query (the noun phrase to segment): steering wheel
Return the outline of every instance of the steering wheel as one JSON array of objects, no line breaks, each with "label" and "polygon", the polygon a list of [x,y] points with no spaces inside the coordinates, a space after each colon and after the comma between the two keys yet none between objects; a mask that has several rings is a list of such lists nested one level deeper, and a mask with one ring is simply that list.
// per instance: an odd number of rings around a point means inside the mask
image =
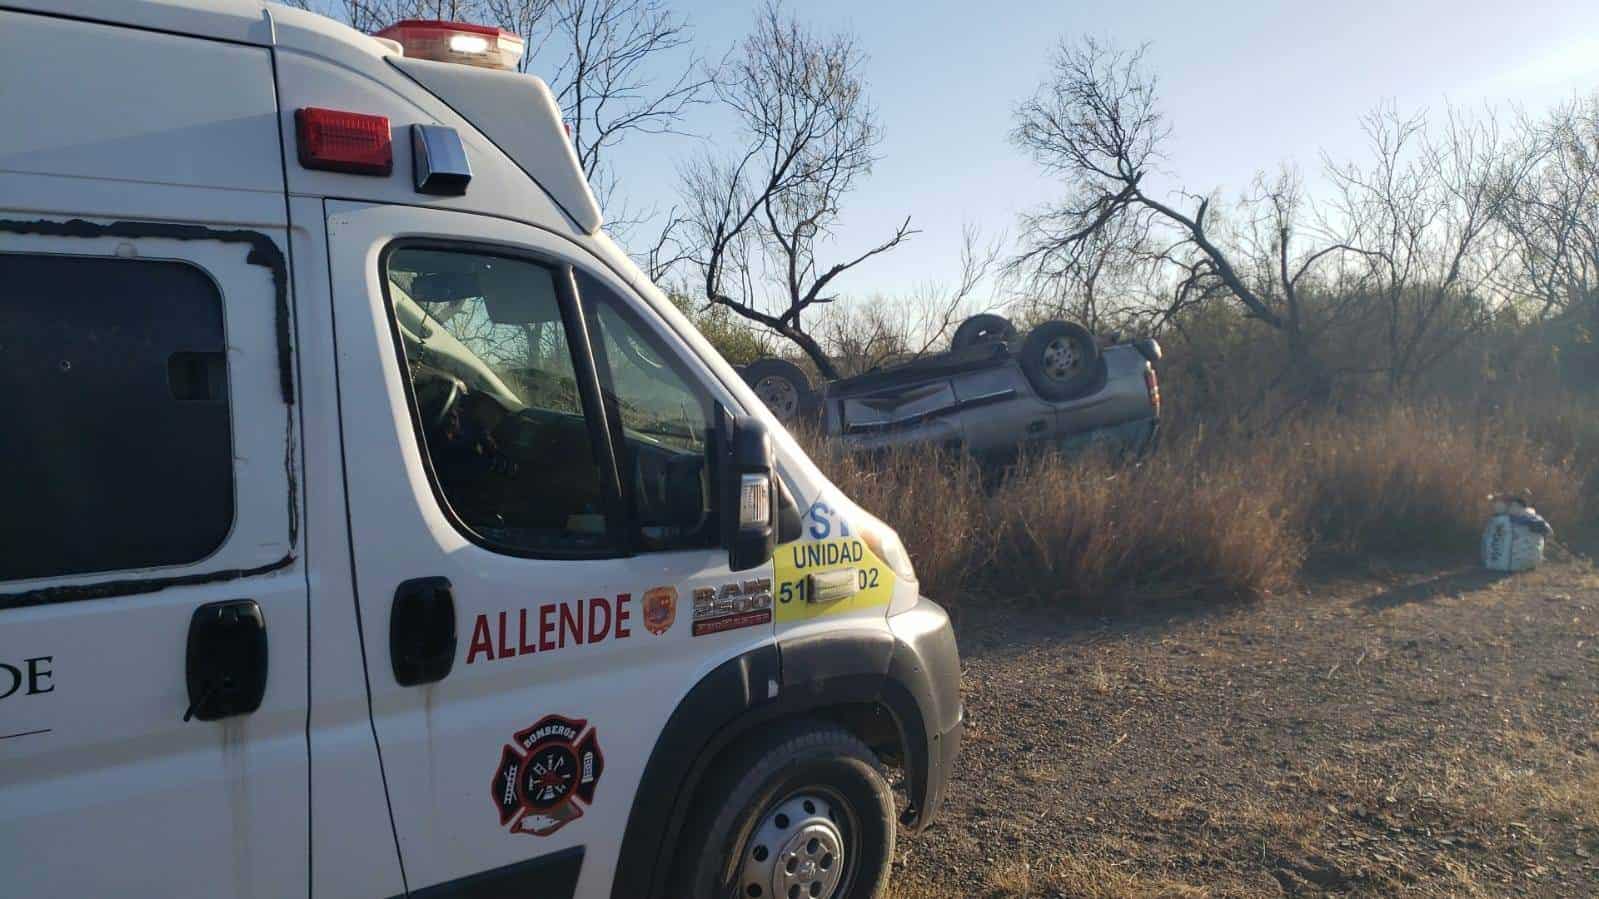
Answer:
[{"label": "steering wheel", "polygon": [[462,382],[454,377],[444,378],[445,388],[433,392],[440,398],[436,401],[436,407],[430,411],[424,410],[422,416],[426,428],[431,431],[441,428],[447,420],[449,415],[466,391]]},{"label": "steering wheel", "polygon": [[658,371],[666,369],[665,363],[652,357],[646,347],[640,345],[635,335],[623,334],[615,343],[620,347],[624,354],[643,370],[648,371],[654,370]]}]

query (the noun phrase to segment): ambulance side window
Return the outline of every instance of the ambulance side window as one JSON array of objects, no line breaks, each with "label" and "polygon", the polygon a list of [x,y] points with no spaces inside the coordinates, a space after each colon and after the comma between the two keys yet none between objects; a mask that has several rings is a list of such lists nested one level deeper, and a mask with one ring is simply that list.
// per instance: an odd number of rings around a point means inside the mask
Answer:
[{"label": "ambulance side window", "polygon": [[639,549],[660,551],[718,545],[720,536],[708,463],[713,409],[711,398],[626,301],[592,275],[579,269],[575,275],[594,347],[596,365],[610,413],[619,419],[618,466],[626,481],[623,486],[636,524]]},{"label": "ambulance side window", "polygon": [[386,289],[399,335],[415,422],[439,495],[458,526],[491,548],[519,555],[603,554],[614,550],[600,470],[581,399],[557,292],[558,269],[528,260],[465,249],[401,246],[389,250],[384,261]]},{"label": "ambulance side window", "polygon": [[0,252],[0,358],[0,473],[0,581],[199,562],[221,546],[234,520],[233,460],[222,298],[215,283],[202,270],[181,262]]}]

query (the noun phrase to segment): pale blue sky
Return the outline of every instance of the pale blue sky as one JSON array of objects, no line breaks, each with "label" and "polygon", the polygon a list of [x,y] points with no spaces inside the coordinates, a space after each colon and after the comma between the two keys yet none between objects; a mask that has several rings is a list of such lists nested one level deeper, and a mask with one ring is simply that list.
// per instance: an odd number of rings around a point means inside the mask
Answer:
[{"label": "pale blue sky", "polygon": [[[1323,149],[1337,157],[1358,155],[1364,145],[1358,118],[1382,101],[1394,100],[1403,111],[1462,105],[1519,103],[1534,111],[1577,93],[1599,92],[1599,0],[1406,2],[1277,3],[1224,0],[1149,3],[935,0],[814,0],[789,7],[819,29],[851,28],[870,57],[867,80],[885,132],[881,161],[847,205],[837,239],[837,255],[851,254],[884,238],[907,213],[923,232],[908,244],[859,268],[841,288],[849,295],[902,292],[917,284],[954,276],[963,220],[993,235],[1015,231],[1016,212],[1055,194],[1057,188],[1008,142],[1013,106],[1044,78],[1051,49],[1061,37],[1087,33],[1127,47],[1149,42],[1149,64],[1160,77],[1162,104],[1173,130],[1168,163],[1176,185],[1233,196],[1259,171],[1288,160],[1313,173]],[[671,204],[676,186],[675,163],[695,150],[691,139],[643,136],[614,154],[623,193],[633,205]],[[726,48],[741,37],[752,21],[752,5],[678,1],[705,48]],[[715,141],[720,117],[701,112],[690,124]]]}]

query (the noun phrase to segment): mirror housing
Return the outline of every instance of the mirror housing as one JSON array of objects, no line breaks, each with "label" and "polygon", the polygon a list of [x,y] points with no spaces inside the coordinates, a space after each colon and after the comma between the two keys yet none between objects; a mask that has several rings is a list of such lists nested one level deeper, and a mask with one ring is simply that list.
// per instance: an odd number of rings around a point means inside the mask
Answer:
[{"label": "mirror housing", "polygon": [[771,440],[765,424],[757,418],[731,415],[718,407],[716,448],[718,455],[723,543],[729,554],[729,566],[732,571],[742,571],[760,566],[771,559],[775,551],[777,533],[774,458]]}]

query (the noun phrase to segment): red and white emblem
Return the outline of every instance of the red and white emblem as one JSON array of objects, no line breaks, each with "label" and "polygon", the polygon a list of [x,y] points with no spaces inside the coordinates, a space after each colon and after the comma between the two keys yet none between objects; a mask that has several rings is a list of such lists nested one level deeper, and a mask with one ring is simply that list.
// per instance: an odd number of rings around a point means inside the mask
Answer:
[{"label": "red and white emblem", "polygon": [[595,730],[584,720],[549,715],[514,735],[513,744],[504,746],[490,789],[503,826],[508,824],[512,832],[548,836],[582,815],[582,807],[593,802],[594,791],[605,766]]},{"label": "red and white emblem", "polygon": [[643,617],[646,628],[651,633],[658,636],[670,630],[674,622],[677,602],[677,590],[670,586],[659,586],[646,591],[643,596]]}]

